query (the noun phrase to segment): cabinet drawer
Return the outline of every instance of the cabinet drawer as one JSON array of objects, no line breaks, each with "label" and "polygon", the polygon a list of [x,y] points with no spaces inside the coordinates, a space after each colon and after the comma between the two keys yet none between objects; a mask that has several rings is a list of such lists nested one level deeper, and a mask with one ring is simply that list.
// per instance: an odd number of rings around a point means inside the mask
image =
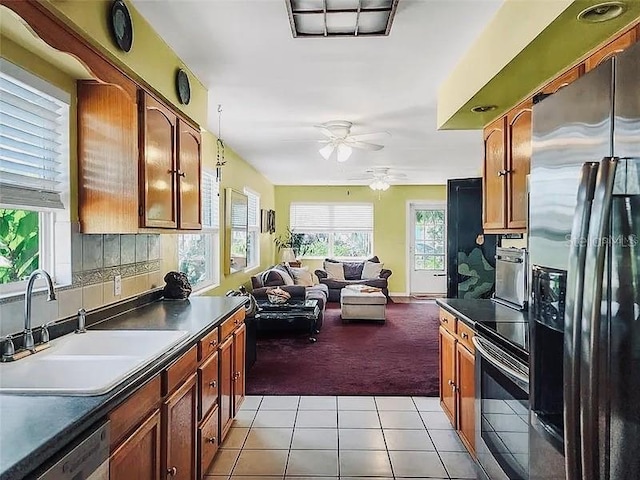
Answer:
[{"label": "cabinet drawer", "polygon": [[472,340],[474,335],[474,331],[469,327],[461,321],[457,321],[457,331],[460,342],[464,345],[473,353],[475,350]]},{"label": "cabinet drawer", "polygon": [[219,388],[218,371],[218,354],[216,353],[207,360],[198,370],[200,402],[199,419],[207,415],[208,412],[217,401]]},{"label": "cabinet drawer", "polygon": [[163,394],[165,395],[171,392],[185,379],[190,375],[196,372],[197,364],[197,346],[195,345],[163,372]]},{"label": "cabinet drawer", "polygon": [[150,412],[158,407],[161,396],[161,384],[160,377],[156,376],[150,381],[133,394],[119,406],[109,414],[111,442],[111,451],[125,438],[126,434],[136,427]]},{"label": "cabinet drawer", "polygon": [[453,315],[447,311],[441,308],[440,311],[440,319],[441,325],[451,333],[456,333],[457,318]]},{"label": "cabinet drawer", "polygon": [[198,447],[199,469],[198,478],[202,479],[210,466],[218,449],[219,443],[218,435],[219,423],[218,407],[212,410],[210,415],[204,420],[198,430]]},{"label": "cabinet drawer", "polygon": [[198,345],[198,360],[201,362],[212,354],[217,352],[217,348],[219,343],[219,329],[215,328],[214,330],[201,339]]},{"label": "cabinet drawer", "polygon": [[220,328],[220,340],[223,341],[230,335],[233,333],[233,332],[244,320],[245,315],[244,308],[237,311],[226,320],[223,323]]}]

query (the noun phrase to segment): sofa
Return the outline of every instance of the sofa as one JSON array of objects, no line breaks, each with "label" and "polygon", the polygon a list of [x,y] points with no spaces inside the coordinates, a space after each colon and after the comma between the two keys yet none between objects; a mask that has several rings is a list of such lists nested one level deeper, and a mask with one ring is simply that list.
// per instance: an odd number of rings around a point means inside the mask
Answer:
[{"label": "sofa", "polygon": [[314,299],[318,301],[318,306],[320,309],[320,314],[316,326],[319,331],[322,326],[326,304],[328,300],[328,286],[321,284],[313,285],[310,281],[302,285],[296,285],[296,271],[305,269],[297,269],[281,264],[274,266],[251,277],[252,289],[252,293],[257,300],[266,298],[266,292],[272,288],[279,287],[291,294],[292,298],[297,299]]},{"label": "sofa", "polygon": [[343,268],[344,279],[333,277],[324,269],[319,269],[314,272],[320,283],[328,287],[328,301],[333,302],[339,302],[341,289],[349,285],[357,284],[380,288],[385,296],[389,299],[388,282],[388,278],[392,275],[392,271],[387,269],[382,268],[377,277],[371,278],[362,278],[363,271],[367,262],[379,264],[380,262],[377,255],[367,260],[355,262],[342,262],[332,259],[325,259],[324,264],[327,269],[327,263],[342,264]]}]

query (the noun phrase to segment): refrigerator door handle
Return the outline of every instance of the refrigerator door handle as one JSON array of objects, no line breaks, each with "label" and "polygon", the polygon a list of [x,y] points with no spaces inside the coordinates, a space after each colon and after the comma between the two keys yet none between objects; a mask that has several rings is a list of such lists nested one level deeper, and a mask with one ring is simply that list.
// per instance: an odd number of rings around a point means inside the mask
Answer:
[{"label": "refrigerator door handle", "polygon": [[577,205],[573,221],[570,240],[570,249],[566,296],[564,343],[564,364],[563,368],[564,382],[564,446],[566,475],[568,480],[576,480],[581,478],[580,443],[580,432],[579,409],[580,402],[579,377],[580,369],[579,348],[585,266],[586,249],[592,203],[594,196],[597,173],[599,166],[598,162],[588,162],[582,166],[577,197]]},{"label": "refrigerator door handle", "polygon": [[601,331],[601,310],[605,264],[610,224],[610,215],[616,168],[620,159],[616,157],[605,157],[600,164],[592,207],[585,265],[585,270],[591,277],[585,280],[582,311],[581,348],[581,375],[580,389],[581,395],[580,414],[582,437],[581,453],[582,457],[582,480],[598,480],[600,471],[600,465],[598,425],[599,405],[598,380],[601,355],[606,355],[607,345],[602,350],[600,345]]}]

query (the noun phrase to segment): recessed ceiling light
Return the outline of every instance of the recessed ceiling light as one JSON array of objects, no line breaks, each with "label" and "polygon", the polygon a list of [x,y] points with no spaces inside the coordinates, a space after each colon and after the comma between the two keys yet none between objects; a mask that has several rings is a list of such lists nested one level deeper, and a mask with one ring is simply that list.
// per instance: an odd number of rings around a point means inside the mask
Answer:
[{"label": "recessed ceiling light", "polygon": [[474,106],[471,110],[472,112],[477,113],[484,113],[492,111],[497,109],[497,105],[480,105],[478,106]]},{"label": "recessed ceiling light", "polygon": [[612,1],[614,2],[608,2],[602,3],[589,7],[578,14],[577,20],[588,23],[598,23],[608,21],[618,17],[626,11],[626,5],[622,2]]}]

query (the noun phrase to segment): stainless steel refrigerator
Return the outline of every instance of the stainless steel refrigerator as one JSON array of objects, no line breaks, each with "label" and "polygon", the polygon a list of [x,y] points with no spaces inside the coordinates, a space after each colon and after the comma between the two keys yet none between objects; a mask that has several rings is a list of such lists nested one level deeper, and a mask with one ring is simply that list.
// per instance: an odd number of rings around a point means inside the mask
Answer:
[{"label": "stainless steel refrigerator", "polygon": [[531,268],[530,437],[530,479],[620,480],[640,478],[640,275],[640,47],[639,43],[533,107],[533,148],[530,179],[529,250]]}]

